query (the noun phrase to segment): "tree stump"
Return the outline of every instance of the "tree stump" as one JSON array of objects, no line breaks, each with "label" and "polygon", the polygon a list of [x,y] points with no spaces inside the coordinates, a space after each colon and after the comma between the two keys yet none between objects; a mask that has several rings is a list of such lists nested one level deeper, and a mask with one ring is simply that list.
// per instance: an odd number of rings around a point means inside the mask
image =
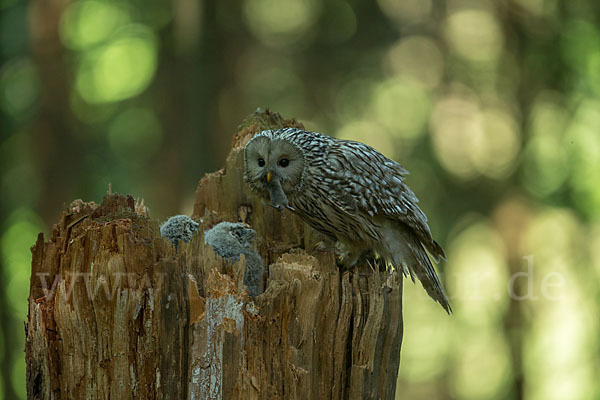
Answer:
[{"label": "tree stump", "polygon": [[[222,170],[205,176],[198,185],[192,218],[200,223],[200,230],[189,243],[180,243],[177,249],[160,235],[158,222],[149,218],[147,210],[130,196],[106,195],[101,205],[76,200],[63,213],[47,242],[41,233],[33,249],[28,321],[26,331],[27,390],[29,399],[336,399],[394,399],[402,336],[402,274],[362,265],[341,273],[331,252],[312,250],[320,235],[288,211],[279,212],[249,193],[243,181],[243,146],[256,133],[264,129],[301,125],[294,120],[283,120],[277,113],[257,112],[249,117],[234,136],[232,149]],[[253,301],[243,284],[245,258],[234,264],[223,260],[204,242],[202,232],[221,221],[243,221],[257,231],[257,249],[265,262],[265,292]]]}]

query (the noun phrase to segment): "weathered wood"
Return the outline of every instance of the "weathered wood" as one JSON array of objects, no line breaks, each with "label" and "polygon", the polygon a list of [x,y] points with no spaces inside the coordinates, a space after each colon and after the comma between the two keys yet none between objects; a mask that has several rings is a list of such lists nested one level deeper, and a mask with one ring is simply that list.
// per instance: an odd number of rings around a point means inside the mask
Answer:
[{"label": "weathered wood", "polygon": [[268,267],[265,276],[266,291],[253,302],[242,283],[245,260],[232,264],[221,259],[204,241],[201,233],[175,250],[168,241],[160,237],[158,225],[130,196],[109,195],[101,205],[76,201],[66,210],[47,241],[40,235],[33,249],[33,256],[26,349],[29,399],[64,399],[68,398],[111,399],[148,398],[191,399],[394,399],[402,334],[401,300],[402,282],[398,273],[374,270],[367,264],[342,273],[336,266],[332,252],[312,250],[320,236],[289,211],[278,212],[250,194],[243,182],[242,148],[252,135],[261,129],[300,125],[267,111],[250,116],[234,137],[233,148],[222,170],[205,176],[199,183],[192,217],[200,223],[202,232],[222,220],[247,222],[257,233],[257,248]]}]

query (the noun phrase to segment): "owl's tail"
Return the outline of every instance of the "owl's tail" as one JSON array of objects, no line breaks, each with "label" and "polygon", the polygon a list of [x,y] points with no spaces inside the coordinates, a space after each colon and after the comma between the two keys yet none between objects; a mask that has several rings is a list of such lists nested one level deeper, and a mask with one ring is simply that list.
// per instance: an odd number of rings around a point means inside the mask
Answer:
[{"label": "owl's tail", "polygon": [[414,283],[415,276],[419,279],[430,297],[436,301],[450,314],[452,310],[441,283],[437,275],[429,257],[422,244],[414,233],[401,223],[394,223],[390,222],[384,226],[385,232],[384,239],[380,245],[382,247],[380,253],[396,267],[402,269],[405,276],[410,275]]}]

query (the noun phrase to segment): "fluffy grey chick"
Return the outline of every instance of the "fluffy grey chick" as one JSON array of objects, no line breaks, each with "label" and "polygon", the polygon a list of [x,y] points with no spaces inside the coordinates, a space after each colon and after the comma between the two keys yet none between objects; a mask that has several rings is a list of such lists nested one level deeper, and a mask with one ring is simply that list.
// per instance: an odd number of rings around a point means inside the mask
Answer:
[{"label": "fluffy grey chick", "polygon": [[166,238],[177,248],[179,241],[182,240],[187,243],[191,240],[195,232],[197,232],[199,228],[199,224],[186,215],[177,215],[169,218],[166,222],[161,225],[160,230],[161,236]]},{"label": "fluffy grey chick", "polygon": [[236,262],[240,260],[240,255],[244,254],[246,262],[246,268],[244,276],[244,283],[247,287],[250,295],[254,298],[262,293],[262,278],[264,271],[264,266],[263,261],[259,254],[253,248],[253,244],[256,233],[253,229],[247,227],[241,223],[221,222],[209,230],[204,232],[204,237],[205,243],[209,244],[217,254],[226,259]]}]

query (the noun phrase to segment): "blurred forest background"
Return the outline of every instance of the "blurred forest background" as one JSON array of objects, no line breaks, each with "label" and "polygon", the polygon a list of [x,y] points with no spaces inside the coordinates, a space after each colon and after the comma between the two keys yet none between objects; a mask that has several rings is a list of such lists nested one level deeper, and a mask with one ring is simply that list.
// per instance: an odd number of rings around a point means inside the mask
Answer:
[{"label": "blurred forest background", "polygon": [[405,332],[397,398],[410,399],[600,399],[600,26],[600,3],[596,0],[141,0],[0,0],[0,163],[1,167],[0,212],[0,399],[22,399],[25,395],[24,336],[31,256],[29,250],[39,231],[48,233],[64,205],[77,198],[100,201],[111,182],[113,190],[144,198],[155,219],[191,211],[194,192],[201,175],[222,167],[233,131],[245,116],[261,105],[302,121],[312,130],[369,143],[412,171],[407,182],[419,196],[436,238],[446,247],[449,261],[440,266],[456,313],[449,317],[425,295],[420,285],[405,284]]}]

